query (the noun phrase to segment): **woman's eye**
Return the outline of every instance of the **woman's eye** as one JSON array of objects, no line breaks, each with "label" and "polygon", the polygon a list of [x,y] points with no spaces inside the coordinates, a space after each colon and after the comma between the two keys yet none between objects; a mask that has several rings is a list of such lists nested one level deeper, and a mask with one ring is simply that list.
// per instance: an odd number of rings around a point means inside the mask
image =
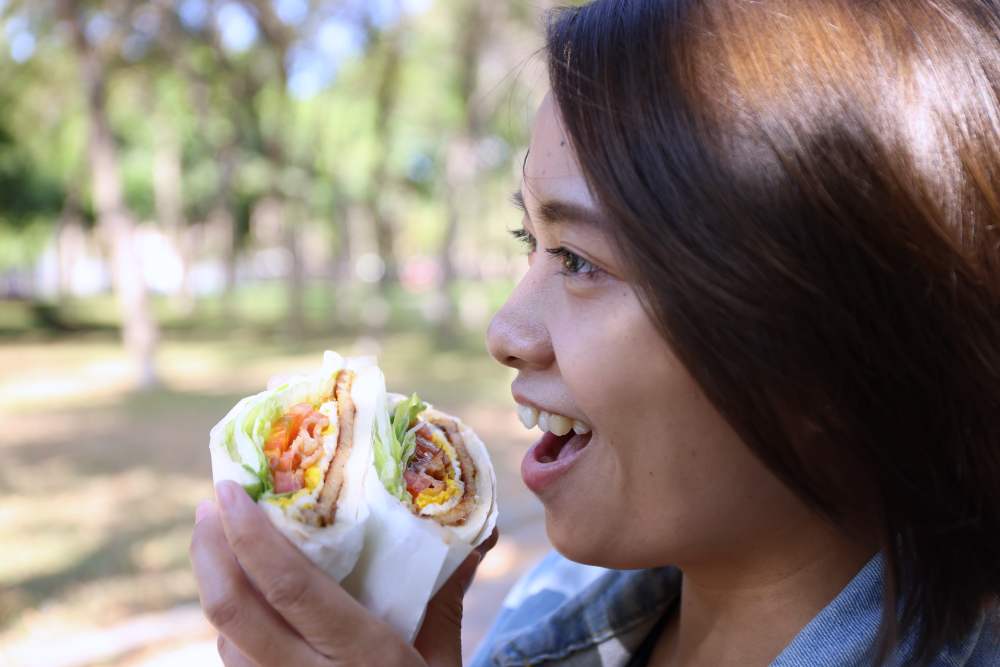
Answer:
[{"label": "woman's eye", "polygon": [[535,237],[523,227],[522,228],[511,231],[511,235],[521,243],[529,255],[533,254],[537,248],[537,243]]},{"label": "woman's eye", "polygon": [[[556,258],[561,265],[560,273],[565,276],[576,277],[596,278],[602,273],[601,269],[572,251],[561,246],[556,248],[545,249],[546,253]],[[511,235],[521,243],[529,257],[537,251],[537,240],[531,233],[524,228],[519,228],[511,231]]]},{"label": "woman's eye", "polygon": [[547,253],[559,259],[562,265],[562,274],[572,276],[582,276],[590,278],[596,277],[602,271],[597,266],[573,252],[563,247],[559,247],[545,250]]}]

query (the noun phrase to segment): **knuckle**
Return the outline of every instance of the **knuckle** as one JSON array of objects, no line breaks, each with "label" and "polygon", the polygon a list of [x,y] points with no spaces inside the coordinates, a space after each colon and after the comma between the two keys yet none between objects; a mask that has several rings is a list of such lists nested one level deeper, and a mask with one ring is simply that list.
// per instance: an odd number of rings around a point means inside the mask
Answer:
[{"label": "knuckle", "polygon": [[257,547],[260,541],[259,536],[251,530],[249,530],[239,522],[236,522],[227,533],[229,543],[233,551],[237,553],[244,553]]},{"label": "knuckle", "polygon": [[310,588],[310,583],[307,578],[295,571],[288,571],[272,579],[264,593],[266,598],[271,605],[278,609],[294,609],[303,605]]},{"label": "knuckle", "polygon": [[203,607],[205,615],[211,624],[218,629],[231,628],[237,625],[240,614],[240,606],[234,598],[227,596],[221,596],[203,601]]}]

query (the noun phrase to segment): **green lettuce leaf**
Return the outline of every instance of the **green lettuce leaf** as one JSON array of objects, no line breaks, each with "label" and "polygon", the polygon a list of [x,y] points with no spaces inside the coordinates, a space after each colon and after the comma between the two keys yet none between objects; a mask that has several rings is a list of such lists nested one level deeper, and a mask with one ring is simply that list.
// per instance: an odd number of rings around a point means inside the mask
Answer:
[{"label": "green lettuce leaf", "polygon": [[223,443],[226,450],[230,457],[234,462],[241,463],[241,459],[238,453],[238,449],[235,438],[235,433],[236,419],[234,418],[225,425],[223,435]]},{"label": "green lettuce leaf", "polygon": [[417,427],[416,418],[427,407],[414,392],[409,398],[398,403],[390,416],[390,427],[388,431],[388,442],[384,442],[379,429],[375,432],[374,452],[375,464],[379,477],[387,491],[404,502],[409,502],[410,498],[406,490],[403,474],[407,462],[412,455],[415,448],[415,431]]},{"label": "green lettuce leaf", "polygon": [[[256,478],[255,482],[244,485],[244,489],[256,501],[266,493],[273,492],[273,481],[263,447],[274,421],[281,417],[283,411],[281,403],[272,392],[251,406],[226,426],[223,440],[225,448],[230,457]],[[240,456],[237,441],[241,437],[249,438],[257,455],[257,460],[249,463]]]}]

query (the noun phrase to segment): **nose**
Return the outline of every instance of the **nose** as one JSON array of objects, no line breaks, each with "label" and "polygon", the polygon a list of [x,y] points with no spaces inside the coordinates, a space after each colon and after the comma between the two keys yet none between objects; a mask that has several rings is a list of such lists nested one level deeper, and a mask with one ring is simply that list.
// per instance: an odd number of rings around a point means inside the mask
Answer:
[{"label": "nose", "polygon": [[554,361],[554,353],[548,329],[541,315],[545,312],[543,290],[532,278],[530,269],[502,307],[494,316],[487,330],[487,346],[490,353],[498,362],[519,370],[548,368]]}]

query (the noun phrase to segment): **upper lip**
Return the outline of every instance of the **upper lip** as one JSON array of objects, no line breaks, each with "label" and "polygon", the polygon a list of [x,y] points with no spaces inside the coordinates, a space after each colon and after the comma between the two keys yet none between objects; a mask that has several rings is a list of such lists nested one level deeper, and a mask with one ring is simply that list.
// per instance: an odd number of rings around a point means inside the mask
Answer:
[{"label": "upper lip", "polygon": [[522,394],[516,391],[512,391],[514,401],[518,404],[529,407],[552,414],[556,414],[564,416],[575,421],[579,421],[583,423],[589,424],[588,421],[572,414],[572,412],[545,407]]}]

